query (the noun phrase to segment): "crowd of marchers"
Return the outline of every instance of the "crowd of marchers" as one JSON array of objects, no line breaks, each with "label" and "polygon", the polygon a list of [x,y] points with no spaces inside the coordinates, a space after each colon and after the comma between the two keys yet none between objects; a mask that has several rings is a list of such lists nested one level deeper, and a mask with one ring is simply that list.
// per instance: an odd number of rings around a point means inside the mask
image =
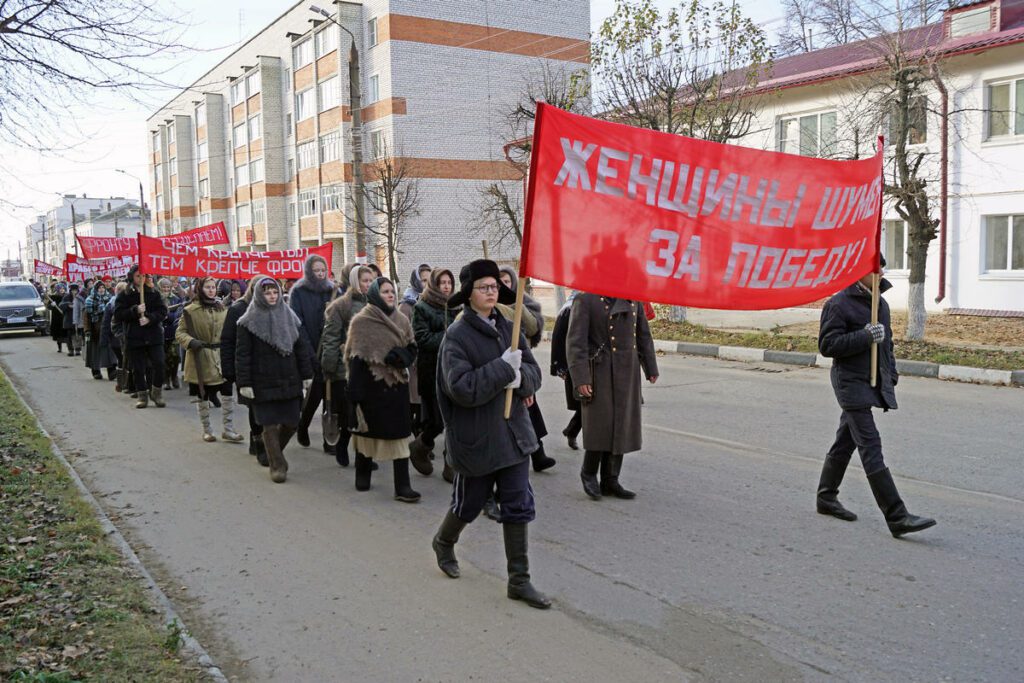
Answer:
[{"label": "crowd of marchers", "polygon": [[[322,449],[346,468],[353,464],[356,491],[368,491],[380,462],[391,465],[395,500],[414,504],[422,496],[411,486],[410,467],[429,477],[437,460],[452,489],[451,502],[432,543],[440,570],[454,579],[461,573],[453,550],[463,529],[482,513],[502,523],[508,567],[508,596],[544,609],[551,601],[530,583],[526,528],[536,513],[530,474],[556,466],[541,442],[548,434],[537,396],[543,374],[532,352],[544,337],[545,321],[539,303],[523,291],[520,340],[513,344],[516,291],[521,287],[514,268],[476,259],[458,271],[420,264],[403,290],[372,264],[347,263],[335,277],[321,256],[307,258],[303,278],[287,283],[262,274],[245,281],[162,277],[156,279],[133,268],[123,281],[52,282],[43,295],[57,352],[81,357],[94,379],[114,383],[114,391],[133,397],[135,408],[165,407],[170,392],[185,389],[197,410],[200,442],[217,442],[213,412],[219,409],[222,441],[249,444],[249,451],[276,483],[286,482],[289,465],[284,452],[293,438],[303,447],[310,447],[310,426],[319,413],[325,425]],[[641,450],[642,379],[658,381],[658,363],[648,322],[654,310],[641,302],[577,292],[557,311],[552,332],[550,372],[564,383],[566,407],[572,415],[562,433],[573,451],[583,439],[582,488],[587,497],[631,499],[637,495],[619,483],[625,454]],[[823,309],[819,343],[822,354],[833,358],[832,381],[842,413],[836,438],[825,459],[817,491],[817,512],[851,522],[857,518],[838,501],[839,486],[854,450],[858,449],[874,495],[894,537],[934,526],[935,521],[909,514],[885,465],[871,409],[895,410],[896,369],[888,310],[883,299],[878,324],[870,321],[870,277],[833,296]],[[236,404],[247,407],[248,438],[235,427]],[[872,344],[879,350],[878,377],[873,386],[869,377]],[[508,418],[506,393],[514,395]]]}]

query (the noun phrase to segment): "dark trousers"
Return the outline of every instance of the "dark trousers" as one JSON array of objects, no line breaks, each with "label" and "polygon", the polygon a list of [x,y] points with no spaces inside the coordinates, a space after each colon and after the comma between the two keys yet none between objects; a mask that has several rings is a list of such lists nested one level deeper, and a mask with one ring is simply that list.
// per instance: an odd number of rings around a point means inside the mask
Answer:
[{"label": "dark trousers", "polygon": [[565,429],[564,434],[570,438],[576,438],[580,433],[582,429],[582,421],[581,410],[577,408],[574,412],[568,424]]},{"label": "dark trousers", "polygon": [[254,435],[262,435],[263,431],[263,426],[257,423],[255,419],[254,411],[247,406],[248,421],[250,428],[250,433]]},{"label": "dark trousers", "polygon": [[419,436],[423,443],[430,448],[434,447],[436,438],[440,435],[444,428],[443,420],[436,397],[436,390],[432,387],[421,387],[421,398],[420,421],[421,431]]},{"label": "dark trousers", "polygon": [[472,522],[482,510],[485,503],[496,487],[496,499],[500,506],[502,523],[527,523],[535,520],[535,507],[534,494],[529,481],[529,458],[519,463],[482,476],[468,476],[456,473],[454,478],[451,510],[458,518],[467,523]]},{"label": "dark trousers", "polygon": [[[324,397],[324,379],[318,372],[314,377],[303,404],[300,418],[299,431],[308,429]],[[332,386],[332,399],[337,395],[333,393],[333,387]]]},{"label": "dark trousers", "polygon": [[351,433],[347,427],[348,411],[348,404],[345,399],[346,391],[346,380],[331,381],[331,393],[332,413],[338,416],[339,431],[340,437],[336,447],[339,452],[347,452],[348,447],[351,439]]},{"label": "dark trousers", "polygon": [[865,473],[869,476],[885,468],[880,435],[876,427],[870,408],[851,410],[843,410],[834,443],[829,450],[827,457],[833,460],[844,469],[848,464],[855,449],[859,451],[860,456]]},{"label": "dark trousers", "polygon": [[163,344],[138,347],[129,349],[130,361],[137,391],[146,391],[149,387],[149,380],[155,387],[161,387],[164,381],[165,363]]}]

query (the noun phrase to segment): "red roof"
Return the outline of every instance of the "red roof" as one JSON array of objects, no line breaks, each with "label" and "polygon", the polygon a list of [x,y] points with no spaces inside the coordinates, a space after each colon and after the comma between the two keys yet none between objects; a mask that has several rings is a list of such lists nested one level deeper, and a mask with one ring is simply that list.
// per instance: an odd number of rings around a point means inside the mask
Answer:
[{"label": "red roof", "polygon": [[938,57],[948,57],[1016,43],[1024,42],[1024,0],[1001,0],[1001,26],[996,30],[950,39],[945,39],[945,23],[941,21],[894,35],[879,37],[787,57],[774,62],[770,73],[760,81],[757,91],[776,90],[812,84],[876,70],[884,56],[893,52],[887,45],[891,40],[899,40],[903,53],[916,54],[930,53]]}]

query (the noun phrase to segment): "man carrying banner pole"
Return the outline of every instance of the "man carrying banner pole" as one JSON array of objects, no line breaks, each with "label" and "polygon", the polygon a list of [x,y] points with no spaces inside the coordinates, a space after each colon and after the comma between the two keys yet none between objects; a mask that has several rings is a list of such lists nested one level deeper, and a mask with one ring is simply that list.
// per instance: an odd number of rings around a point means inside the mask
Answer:
[{"label": "man carrying banner pole", "polygon": [[[825,459],[819,481],[816,504],[818,513],[853,522],[858,518],[837,500],[838,491],[854,449],[858,449],[872,492],[893,536],[899,537],[935,526],[936,520],[910,514],[902,501],[889,470],[884,463],[881,441],[871,409],[896,410],[895,386],[898,382],[889,307],[885,301],[872,296],[872,290],[884,292],[892,285],[882,278],[880,267],[877,273],[870,273],[828,300],[822,311],[818,345],[822,355],[833,359],[831,382],[842,413],[834,442]],[[880,266],[885,266],[885,258],[879,257]],[[877,356],[877,373],[873,362]]]}]

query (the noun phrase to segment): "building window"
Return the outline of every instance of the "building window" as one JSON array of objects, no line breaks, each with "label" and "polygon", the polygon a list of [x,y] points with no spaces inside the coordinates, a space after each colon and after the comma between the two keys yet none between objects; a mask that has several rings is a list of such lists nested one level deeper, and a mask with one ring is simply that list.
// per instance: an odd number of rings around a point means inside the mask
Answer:
[{"label": "building window", "polygon": [[319,142],[320,162],[321,164],[340,159],[341,155],[341,135],[339,131],[326,134],[320,137]]},{"label": "building window", "polygon": [[210,197],[210,183],[209,179],[200,179],[198,184],[199,198],[202,199]]},{"label": "building window", "polygon": [[331,211],[337,211],[342,209],[342,198],[343,188],[341,184],[322,186],[321,191],[321,210],[325,213]]},{"label": "building window", "polygon": [[160,135],[159,131],[152,132],[152,152],[160,152]]},{"label": "building window", "polygon": [[381,159],[384,157],[386,148],[385,134],[383,130],[378,130],[371,132],[370,137],[372,159]]},{"label": "building window", "polygon": [[262,137],[261,122],[261,114],[257,114],[248,119],[248,129],[247,127],[249,141],[260,139]]},{"label": "building window", "polygon": [[175,132],[175,128],[173,123],[167,125],[167,138],[168,144],[172,144],[176,142]]},{"label": "building window", "polygon": [[291,92],[292,86],[292,80],[291,69],[285,68],[283,72],[284,74],[284,92]]},{"label": "building window", "polygon": [[247,76],[245,80],[246,86],[247,96],[251,97],[261,92],[261,73],[257,70]]},{"label": "building window", "polygon": [[197,157],[199,162],[208,161],[208,142],[202,142],[197,145]]},{"label": "building window", "polygon": [[197,129],[203,127],[207,125],[206,106],[205,104],[201,104],[196,107],[195,113],[195,117]]},{"label": "building window", "polygon": [[264,173],[264,160],[261,158],[251,162],[249,166],[249,177],[250,183],[262,182],[265,180]]},{"label": "building window", "polygon": [[1024,79],[1019,80],[987,85],[987,138],[1010,135],[1024,135]]},{"label": "building window", "polygon": [[172,156],[169,160],[169,176],[173,178],[173,177],[177,175],[177,158]]},{"label": "building window", "polygon": [[955,13],[951,15],[949,27],[950,37],[954,38],[988,31],[992,28],[991,23],[991,6],[984,7]]},{"label": "building window", "polygon": [[317,190],[305,190],[300,192],[298,198],[299,216],[304,217],[311,216],[317,214]]},{"label": "building window", "polygon": [[286,135],[290,138],[293,134],[294,130],[293,121],[293,117],[292,112],[287,112],[285,116],[285,125]]},{"label": "building window", "polygon": [[369,78],[369,87],[367,95],[367,103],[374,103],[380,99],[380,80],[379,75],[375,74]]},{"label": "building window", "polygon": [[[923,144],[927,142],[927,112],[928,102],[926,96],[920,96],[912,99],[909,104],[907,113],[908,117],[907,125],[908,129],[907,143],[911,145]],[[888,118],[888,129],[886,133],[886,145],[892,144],[895,139],[895,134],[892,128],[892,123],[896,114],[895,111],[890,111]]]},{"label": "building window", "polygon": [[329,27],[315,34],[315,39],[316,57],[319,58],[337,49],[338,41],[337,29],[333,27]]},{"label": "building window", "polygon": [[301,143],[297,146],[297,163],[299,171],[317,165],[317,150],[316,141],[311,140],[307,142]]},{"label": "building window", "polygon": [[154,167],[154,174],[155,184],[158,191],[161,189],[163,178],[163,165],[158,163]]},{"label": "building window", "polygon": [[368,21],[368,36],[369,46],[372,47],[377,45],[378,41],[377,18],[373,18]]},{"label": "building window", "polygon": [[883,220],[883,228],[882,251],[887,263],[886,270],[899,271],[906,270],[907,266],[906,261],[907,232],[908,228],[904,220]]},{"label": "building window", "polygon": [[287,219],[288,225],[294,225],[296,221],[296,202],[289,202],[287,206]]},{"label": "building window", "polygon": [[985,272],[1002,271],[1013,271],[1024,272],[1024,215],[984,216],[984,242],[985,252],[984,256]]},{"label": "building window", "polygon": [[314,115],[316,109],[314,100],[315,91],[312,87],[300,93],[297,93],[295,97],[295,121],[301,121]]},{"label": "building window", "polygon": [[321,82],[318,86],[318,91],[319,109],[321,112],[339,106],[340,102],[340,79],[336,76]]},{"label": "building window", "polygon": [[836,152],[836,129],[837,117],[836,112],[824,112],[797,117],[783,118],[779,120],[777,133],[778,151],[812,157],[828,157]]},{"label": "building window", "polygon": [[233,127],[233,138],[234,142],[233,144],[235,148],[243,146],[247,143],[247,139],[246,132],[247,124],[243,122]]},{"label": "building window", "polygon": [[285,178],[287,182],[294,178],[295,174],[295,158],[288,158],[286,161],[286,174]]},{"label": "building window", "polygon": [[241,187],[250,184],[249,175],[249,168],[248,164],[242,164],[235,167],[235,173],[236,187]]},{"label": "building window", "polygon": [[163,197],[160,193],[156,197],[156,205],[157,219],[161,218],[159,215],[164,211],[164,206]]},{"label": "building window", "polygon": [[250,204],[244,204],[237,207],[237,223],[239,227],[252,226],[252,214]]},{"label": "building window", "polygon": [[313,59],[313,41],[308,39],[292,47],[293,58],[292,60],[294,69],[298,69],[311,63]]},{"label": "building window", "polygon": [[253,224],[266,224],[266,199],[261,200],[257,200],[252,203],[252,220]]},{"label": "building window", "polygon": [[236,105],[242,102],[244,98],[244,81],[236,79],[231,85],[230,90],[231,104]]}]

